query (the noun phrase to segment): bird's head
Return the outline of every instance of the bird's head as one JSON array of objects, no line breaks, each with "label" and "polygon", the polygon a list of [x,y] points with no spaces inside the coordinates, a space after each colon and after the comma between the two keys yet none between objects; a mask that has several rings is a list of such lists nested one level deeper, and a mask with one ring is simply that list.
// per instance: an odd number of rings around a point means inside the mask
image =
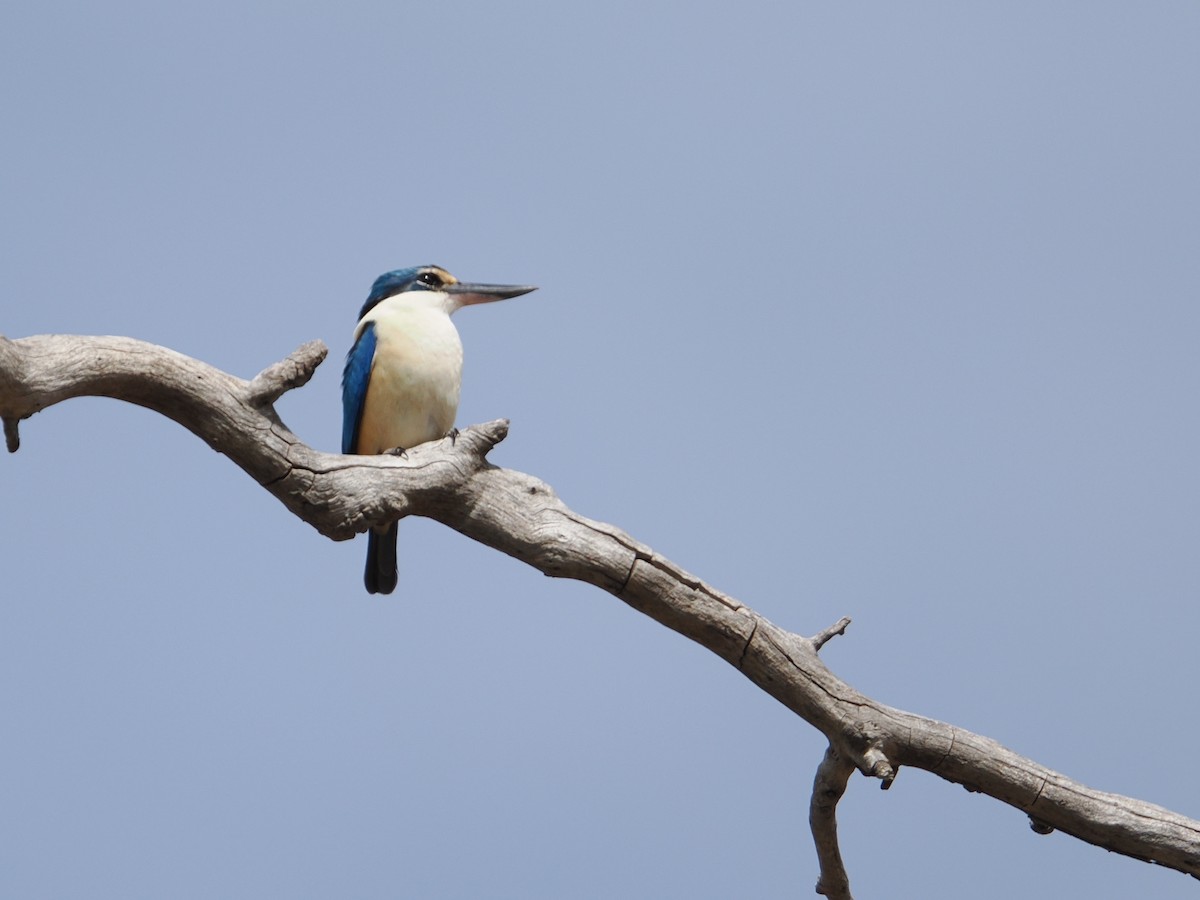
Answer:
[{"label": "bird's head", "polygon": [[448,313],[467,305],[491,302],[519,296],[535,290],[535,286],[470,283],[461,282],[442,267],[431,265],[394,270],[381,275],[374,283],[370,293],[359,314],[360,320],[376,305],[390,297],[411,292],[432,292],[443,297]]}]

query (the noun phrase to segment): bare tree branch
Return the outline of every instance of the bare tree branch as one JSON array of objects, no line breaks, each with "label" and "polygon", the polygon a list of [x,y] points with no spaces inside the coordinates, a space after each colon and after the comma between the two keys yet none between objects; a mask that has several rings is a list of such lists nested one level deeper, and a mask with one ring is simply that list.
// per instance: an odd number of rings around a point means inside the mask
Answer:
[{"label": "bare tree branch", "polygon": [[1094,790],[977,734],[875,702],[836,677],[820,660],[816,651],[849,623],[845,619],[810,640],[782,629],[733,598],[721,593],[615,527],[588,519],[567,508],[548,485],[533,476],[492,466],[485,456],[507,433],[507,422],[496,421],[466,429],[456,441],[434,442],[409,450],[407,458],[345,456],[312,450],[287,429],[270,405],[287,390],[305,383],[327,353],[320,342],[308,344],[248,382],[170,350],[121,337],[42,336],[13,341],[0,337],[0,412],[10,452],[18,448],[17,423],[56,403],[75,396],[107,396],[153,409],[180,423],[232,460],[301,519],[338,541],[406,514],[426,516],[555,577],[573,578],[599,586],[646,615],[708,648],[825,735],[831,748],[814,784],[814,833],[822,860],[822,889],[846,897],[828,849],[836,850],[832,811],[851,766],[889,786],[901,766],[916,766],[1024,811],[1039,830],[1058,830],[1109,850],[1200,877],[1200,822],[1136,799]]},{"label": "bare tree branch", "polygon": [[815,892],[833,900],[853,900],[849,887],[849,879],[840,853],[837,834],[836,807],[844,793],[850,776],[854,770],[854,765],[842,757],[830,744],[816,773],[810,805],[810,823],[820,867],[820,873]]}]

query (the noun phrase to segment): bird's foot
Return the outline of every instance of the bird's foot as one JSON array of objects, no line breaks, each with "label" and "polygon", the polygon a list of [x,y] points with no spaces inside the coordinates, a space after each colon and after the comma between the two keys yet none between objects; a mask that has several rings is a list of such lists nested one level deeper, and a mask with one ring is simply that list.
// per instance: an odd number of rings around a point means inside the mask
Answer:
[{"label": "bird's foot", "polygon": [[457,438],[461,432],[455,427],[453,427],[446,433],[445,437],[450,439],[452,446],[454,446]]},{"label": "bird's foot", "polygon": [[407,459],[407,454],[405,448],[399,447],[395,447],[384,452],[388,455]]}]

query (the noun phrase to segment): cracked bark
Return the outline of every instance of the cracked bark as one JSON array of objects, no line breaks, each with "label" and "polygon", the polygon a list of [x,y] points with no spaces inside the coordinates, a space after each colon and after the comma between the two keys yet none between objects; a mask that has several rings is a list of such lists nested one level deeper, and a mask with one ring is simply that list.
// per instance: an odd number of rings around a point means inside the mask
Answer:
[{"label": "cracked bark", "polygon": [[1061,831],[1097,846],[1200,878],[1200,822],[1146,802],[1089,788],[975,733],[878,703],[837,678],[819,659],[818,650],[850,624],[845,618],[810,639],[790,633],[667,560],[616,527],[585,518],[566,507],[548,485],[533,476],[491,466],[486,454],[508,434],[503,420],[466,428],[454,442],[438,441],[409,450],[406,458],[345,456],[314,451],[290,432],[271,406],[283,393],[306,383],[328,352],[321,342],[311,342],[247,382],[169,349],[126,338],[57,335],[0,341],[0,413],[9,452],[19,448],[18,423],[54,404],[76,396],[105,396],[138,404],[172,418],[229,458],[297,516],[334,541],[348,539],[372,526],[408,515],[426,516],[553,576],[580,580],[601,587],[637,610],[709,649],[826,736],[830,745],[815,782],[809,817],[821,867],[818,890],[830,897],[850,898],[849,885],[838,849],[835,810],[852,768],[889,786],[902,766],[914,766],[999,800],[1025,813],[1036,832]]}]

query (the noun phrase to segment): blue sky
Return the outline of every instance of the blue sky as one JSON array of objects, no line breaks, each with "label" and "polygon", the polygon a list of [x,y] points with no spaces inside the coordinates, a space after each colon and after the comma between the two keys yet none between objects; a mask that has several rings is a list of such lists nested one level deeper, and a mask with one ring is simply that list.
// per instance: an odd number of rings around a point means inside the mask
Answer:
[{"label": "blue sky", "polygon": [[[313,337],[331,345],[331,360],[278,411],[308,444],[337,449],[340,362],[370,282],[391,267],[436,262],[465,279],[540,284],[538,293],[458,315],[467,362],[459,425],[508,416],[514,428],[492,461],[542,476],[580,513],[614,523],[788,629],[812,634],[847,613],[855,624],[823,652],[834,671],[876,699],[980,732],[1087,783],[1200,816],[1200,784],[1189,774],[1198,665],[1200,303],[1200,9],[1191,3],[705,3],[164,4],[8,4],[0,13],[2,334],[122,334],[164,344],[247,378]],[[22,451],[0,461],[3,602],[0,606],[0,895],[26,898],[807,896],[817,876],[805,815],[823,739],[708,653],[590,587],[554,581],[427,521],[402,523],[398,593],[370,599],[360,587],[365,540],[332,544],[295,519],[226,460],[174,424],[130,405],[74,400],[24,422]],[[1191,897],[1193,881],[1059,836],[1035,837],[1016,810],[907,769],[888,793],[857,777],[841,807],[843,847],[857,897]]]}]

